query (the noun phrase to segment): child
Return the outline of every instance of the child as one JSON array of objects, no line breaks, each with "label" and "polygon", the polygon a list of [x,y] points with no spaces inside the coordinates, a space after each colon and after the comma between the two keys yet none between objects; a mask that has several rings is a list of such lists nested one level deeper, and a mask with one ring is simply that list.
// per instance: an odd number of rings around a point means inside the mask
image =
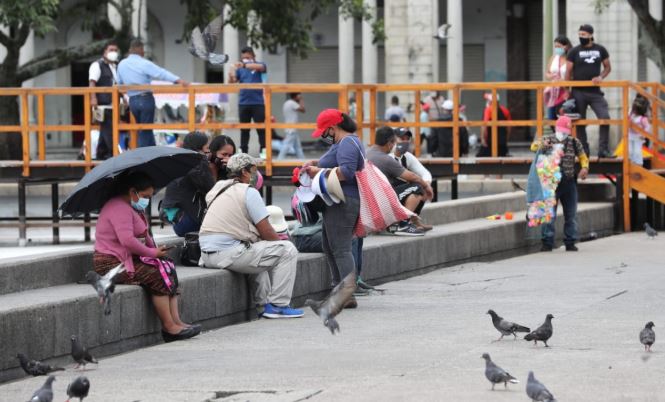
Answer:
[{"label": "child", "polygon": [[645,131],[649,132],[651,128],[647,116],[649,108],[649,101],[644,97],[638,94],[633,101],[629,118],[631,123],[632,123],[629,129],[629,158],[632,162],[641,166],[643,163],[642,147],[644,139],[640,132],[636,130],[632,127],[632,124],[642,128]]},{"label": "child", "polygon": [[[542,142],[538,141],[532,144],[531,148],[534,152],[539,149],[548,152],[552,149],[561,149],[561,154],[559,166],[561,178],[556,187],[555,193],[556,201],[562,204],[565,222],[564,227],[564,242],[566,251],[578,251],[575,242],[577,238],[576,213],[578,200],[577,191],[577,176],[575,172],[576,156],[582,166],[578,176],[584,181],[588,175],[589,161],[580,140],[571,136],[572,121],[565,115],[559,117],[556,122],[556,131],[554,135],[548,135],[543,138]],[[556,211],[557,206],[555,204],[553,217],[549,223],[542,224],[542,246],[541,251],[552,251],[554,242]]]}]

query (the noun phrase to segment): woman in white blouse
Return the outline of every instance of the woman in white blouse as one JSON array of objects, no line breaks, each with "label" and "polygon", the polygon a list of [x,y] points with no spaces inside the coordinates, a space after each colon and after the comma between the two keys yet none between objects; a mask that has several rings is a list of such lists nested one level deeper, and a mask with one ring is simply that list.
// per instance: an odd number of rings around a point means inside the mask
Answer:
[{"label": "woman in white blouse", "polygon": [[[554,54],[550,57],[545,74],[547,80],[554,82],[563,80],[566,76],[567,60],[567,52],[571,49],[572,45],[569,39],[565,36],[558,36],[554,42]],[[547,108],[546,118],[550,120],[556,120],[558,114],[558,110],[569,95],[568,90],[563,87],[557,87],[554,86],[545,88],[545,104]]]}]

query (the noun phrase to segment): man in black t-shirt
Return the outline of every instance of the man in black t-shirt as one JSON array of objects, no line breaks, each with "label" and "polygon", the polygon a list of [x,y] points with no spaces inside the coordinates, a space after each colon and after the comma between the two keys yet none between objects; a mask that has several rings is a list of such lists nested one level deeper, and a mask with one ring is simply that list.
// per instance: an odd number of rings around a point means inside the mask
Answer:
[{"label": "man in black t-shirt", "polygon": [[[580,45],[574,47],[568,52],[567,59],[566,80],[583,81],[591,80],[594,84],[598,84],[610,74],[611,68],[608,51],[602,46],[593,42],[593,35],[594,31],[591,25],[586,24],[579,27],[579,35]],[[609,119],[608,105],[603,93],[597,85],[590,87],[574,87],[571,93],[582,119],[586,118],[586,108],[590,106],[599,119]],[[599,147],[598,156],[607,157],[611,155],[609,148],[609,125],[601,125],[599,132]],[[577,130],[577,137],[582,143],[586,153],[590,156],[585,125],[578,125]]]}]

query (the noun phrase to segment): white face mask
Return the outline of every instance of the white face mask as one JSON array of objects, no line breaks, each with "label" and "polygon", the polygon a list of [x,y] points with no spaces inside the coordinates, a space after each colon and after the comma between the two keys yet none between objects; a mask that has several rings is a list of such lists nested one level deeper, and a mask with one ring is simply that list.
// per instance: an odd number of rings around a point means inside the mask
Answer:
[{"label": "white face mask", "polygon": [[566,133],[560,132],[556,132],[555,135],[558,141],[562,141],[569,135]]},{"label": "white face mask", "polygon": [[106,56],[107,60],[111,61],[112,62],[117,62],[117,61],[119,57],[119,53],[115,51],[109,51]]}]

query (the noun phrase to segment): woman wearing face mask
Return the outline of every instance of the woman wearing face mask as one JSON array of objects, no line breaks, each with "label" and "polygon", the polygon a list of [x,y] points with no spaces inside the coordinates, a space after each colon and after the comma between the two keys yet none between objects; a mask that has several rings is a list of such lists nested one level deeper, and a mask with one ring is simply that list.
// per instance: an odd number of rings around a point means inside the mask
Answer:
[{"label": "woman wearing face mask", "polygon": [[210,168],[213,174],[214,181],[224,180],[228,179],[226,166],[230,157],[236,153],[236,145],[230,137],[224,135],[220,135],[212,139],[209,147],[210,149]]},{"label": "woman wearing face mask", "polygon": [[204,133],[194,131],[186,135],[183,142],[183,148],[198,152],[201,156],[200,163],[184,176],[172,181],[166,188],[164,199],[160,206],[160,216],[162,220],[172,224],[175,234],[183,238],[188,232],[198,232],[203,218],[203,214],[206,208],[205,196],[215,184],[213,176],[209,167],[209,159],[210,153],[208,136]]},{"label": "woman wearing face mask", "polygon": [[[357,128],[355,123],[347,114],[335,109],[326,109],[320,113],[317,119],[317,128],[311,136],[333,146],[318,160],[318,168],[312,161],[304,166],[310,176],[314,177],[321,168],[340,168],[336,170],[345,196],[345,202],[324,207],[323,215],[323,233],[322,237],[323,247],[333,279],[333,287],[356,268],[352,252],[353,231],[359,215],[360,199],[355,173],[364,168],[364,148],[360,140],[355,133]],[[353,298],[346,307],[357,307],[357,302]]]},{"label": "woman wearing face mask", "polygon": [[178,288],[175,270],[162,274],[155,266],[144,263],[140,257],[161,258],[168,256],[168,247],[162,246],[157,247],[149,232],[146,218],[144,213],[155,191],[150,177],[141,172],[134,172],[125,176],[118,185],[117,195],[106,202],[100,212],[96,227],[96,237],[93,260],[94,270],[102,276],[119,264],[123,264],[126,271],[116,276],[116,283],[140,285],[150,293],[154,307],[161,322],[163,339],[167,342],[189,338],[198,335],[201,329],[198,325],[190,326],[180,319],[178,307]]},{"label": "woman wearing face mask", "polygon": [[[554,82],[563,80],[566,76],[567,62],[566,56],[572,45],[569,39],[565,36],[558,36],[554,42],[554,54],[550,57],[545,75],[548,80]],[[566,88],[553,86],[545,89],[545,104],[547,108],[547,113],[546,118],[550,120],[556,120],[558,111],[565,100],[568,99],[569,94]]]}]

